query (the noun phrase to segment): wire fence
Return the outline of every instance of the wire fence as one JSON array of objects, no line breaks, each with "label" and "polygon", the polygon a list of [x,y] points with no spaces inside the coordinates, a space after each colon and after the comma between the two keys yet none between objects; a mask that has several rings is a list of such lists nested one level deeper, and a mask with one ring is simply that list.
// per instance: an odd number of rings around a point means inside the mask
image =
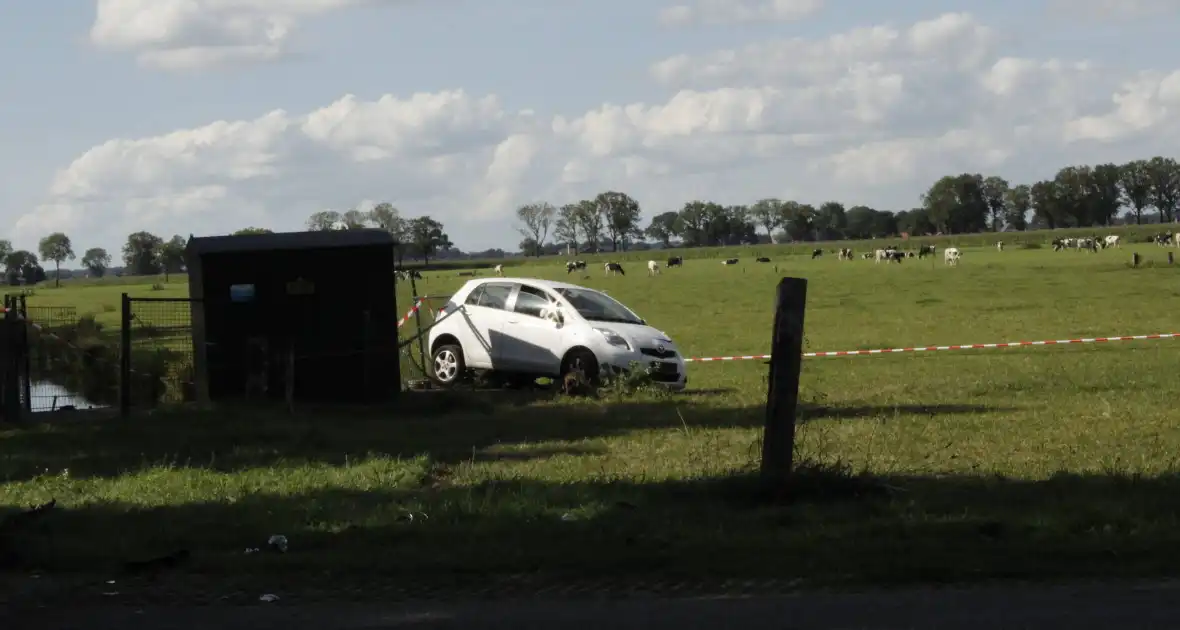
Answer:
[{"label": "wire fence", "polygon": [[188,298],[133,298],[125,296],[123,307],[123,362],[121,369],[126,384],[123,392],[130,407],[155,407],[162,404],[192,402],[197,400],[197,385],[192,318],[193,300]]}]

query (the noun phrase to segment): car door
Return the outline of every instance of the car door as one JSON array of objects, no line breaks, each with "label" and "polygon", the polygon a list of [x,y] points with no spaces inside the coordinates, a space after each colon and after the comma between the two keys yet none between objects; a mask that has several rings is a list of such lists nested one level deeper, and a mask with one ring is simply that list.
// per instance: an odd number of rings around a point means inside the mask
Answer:
[{"label": "car door", "polygon": [[509,298],[514,287],[512,283],[500,282],[490,282],[478,286],[469,294],[464,304],[464,312],[458,315],[465,318],[467,326],[463,327],[469,332],[468,338],[460,340],[464,350],[465,359],[470,367],[483,368],[496,368],[502,343],[501,332],[505,317]]},{"label": "car door", "polygon": [[560,370],[563,330],[562,325],[550,319],[543,318],[544,314],[553,307],[555,301],[545,290],[530,285],[520,284],[510,310],[506,315],[502,330],[503,336],[502,355],[504,362],[515,370],[541,374],[558,374]]}]

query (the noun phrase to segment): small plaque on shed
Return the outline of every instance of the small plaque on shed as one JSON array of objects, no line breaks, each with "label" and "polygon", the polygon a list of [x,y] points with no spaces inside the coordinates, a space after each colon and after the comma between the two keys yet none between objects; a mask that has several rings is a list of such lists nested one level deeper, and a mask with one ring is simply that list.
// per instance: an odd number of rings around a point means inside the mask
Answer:
[{"label": "small plaque on shed", "polygon": [[240,303],[254,301],[255,295],[255,285],[251,284],[235,284],[230,286],[230,301]]},{"label": "small plaque on shed", "polygon": [[286,290],[288,295],[311,295],[315,293],[315,286],[313,282],[301,278],[287,283]]}]

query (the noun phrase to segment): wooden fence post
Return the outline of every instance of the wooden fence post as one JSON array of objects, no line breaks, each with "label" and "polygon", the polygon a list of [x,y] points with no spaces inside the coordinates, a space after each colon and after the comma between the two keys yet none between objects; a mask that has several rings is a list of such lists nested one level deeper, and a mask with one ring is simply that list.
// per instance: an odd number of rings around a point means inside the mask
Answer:
[{"label": "wooden fence post", "polygon": [[802,357],[807,279],[784,277],[778,285],[770,366],[768,396],[761,465],[761,478],[766,490],[773,491],[781,489],[790,477],[795,439],[796,414]]},{"label": "wooden fence post", "polygon": [[1137,253],[1132,253],[1132,263],[1131,261],[1132,267],[1138,268],[1140,261],[1140,255]]}]

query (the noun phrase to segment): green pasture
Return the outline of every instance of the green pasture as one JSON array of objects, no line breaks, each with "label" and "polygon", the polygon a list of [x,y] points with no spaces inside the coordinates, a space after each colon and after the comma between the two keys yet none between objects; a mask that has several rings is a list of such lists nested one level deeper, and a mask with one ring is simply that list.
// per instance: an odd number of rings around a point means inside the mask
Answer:
[{"label": "green pasture", "polygon": [[[609,390],[590,400],[529,393],[412,394],[401,409],[301,409],[293,416],[270,409],[162,412],[124,423],[76,422],[0,434],[0,507],[12,509],[56,498],[62,510],[19,541],[26,564],[56,573],[103,571],[127,560],[189,548],[193,559],[167,581],[169,589],[266,589],[278,578],[289,592],[379,592],[374,583],[430,584],[505,574],[620,578],[639,575],[801,579],[803,584],[1160,575],[1177,573],[1168,550],[1180,543],[1177,461],[1180,456],[1180,339],[804,360],[798,455],[801,471],[790,501],[752,502],[748,475],[756,464],[766,393],[766,365],[760,361],[691,364],[688,393]],[[809,279],[806,350],[823,351],[1179,332],[1180,267],[1167,265],[1165,249],[1142,244],[1094,253],[1015,248],[1000,253],[988,244],[964,249],[961,266],[946,268],[940,259],[888,264],[773,253],[771,264],[693,259],[651,278],[637,257],[623,277],[605,277],[600,266],[567,275],[560,259],[513,268],[508,275],[562,279],[607,291],[667,333],[692,357],[768,353],[776,282],[784,275]],[[40,290],[30,303],[71,305],[103,316],[124,290],[145,295],[182,295],[183,287],[64,287]],[[453,270],[427,272],[420,291],[445,295],[466,281]],[[275,532],[289,536],[287,555],[242,555]],[[1145,258],[1140,269],[1127,265],[1132,248]],[[399,311],[410,308],[408,292],[399,297]]]}]

